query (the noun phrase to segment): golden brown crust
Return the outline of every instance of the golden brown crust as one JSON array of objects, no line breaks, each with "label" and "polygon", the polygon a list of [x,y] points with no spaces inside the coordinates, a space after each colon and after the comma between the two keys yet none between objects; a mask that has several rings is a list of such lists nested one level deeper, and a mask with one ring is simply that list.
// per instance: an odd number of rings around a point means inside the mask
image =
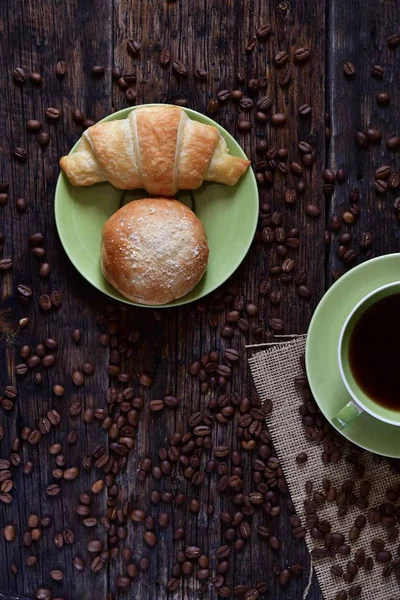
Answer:
[{"label": "golden brown crust", "polygon": [[77,151],[60,159],[60,165],[70,181],[75,186],[89,186],[102,181],[107,181],[107,178],[100,165],[94,156],[90,144],[86,138],[82,135]]},{"label": "golden brown crust", "polygon": [[176,106],[165,107],[161,105],[157,107],[144,107],[136,110],[136,118],[137,136],[139,148],[144,188],[151,194],[163,194],[167,196],[172,196],[178,191],[175,169],[175,160],[179,128],[183,110]]},{"label": "golden brown crust", "polygon": [[183,135],[183,140],[178,169],[178,189],[197,189],[202,183],[204,179],[204,175],[218,142],[220,136],[217,128],[187,119],[187,123]]},{"label": "golden brown crust", "polygon": [[139,173],[132,140],[133,134],[131,123],[129,119],[114,121],[98,124],[91,127],[86,132],[94,154],[101,167],[111,184],[120,189],[136,189],[142,187],[143,183]]},{"label": "golden brown crust", "polygon": [[234,185],[238,180],[247,170],[251,162],[251,161],[230,155],[224,138],[220,136],[216,147],[204,177],[205,180],[223,183],[227,185]]},{"label": "golden brown crust", "polygon": [[89,128],[84,134],[75,153],[61,158],[60,165],[67,175],[73,185],[82,186],[108,180],[116,187],[122,189],[135,189],[143,187],[151,194],[156,195],[172,196],[180,189],[197,189],[204,180],[234,185],[250,165],[250,161],[230,155],[225,141],[216,127],[190,120],[184,110],[177,106],[158,105],[138,107],[130,113],[127,119],[100,123]]},{"label": "golden brown crust", "polygon": [[131,202],[112,215],[104,225],[102,235],[101,264],[103,273],[107,280],[123,295],[134,302],[151,305],[159,305],[168,303],[189,293],[200,280],[204,273],[207,264],[209,251],[203,225],[192,211],[178,201],[162,198],[149,198]]}]

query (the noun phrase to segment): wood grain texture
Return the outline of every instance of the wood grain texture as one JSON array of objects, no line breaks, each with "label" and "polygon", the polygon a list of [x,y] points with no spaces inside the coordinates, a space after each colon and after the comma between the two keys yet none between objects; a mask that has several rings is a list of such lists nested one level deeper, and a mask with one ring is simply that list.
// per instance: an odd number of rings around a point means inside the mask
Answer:
[{"label": "wood grain texture", "polygon": [[[114,381],[108,378],[109,349],[99,347],[96,319],[107,300],[82,280],[65,256],[55,231],[53,201],[59,157],[67,152],[82,131],[71,119],[71,109],[80,108],[94,121],[129,104],[124,92],[110,79],[113,64],[126,73],[136,72],[137,103],[187,101],[189,107],[202,112],[221,89],[235,89],[236,68],[243,67],[247,78],[267,77],[267,92],[273,99],[272,112],[285,112],[288,125],[283,128],[254,126],[251,134],[242,134],[237,127],[238,119],[247,117],[231,102],[222,103],[215,119],[234,135],[254,162],[256,140],[265,136],[270,148],[289,148],[288,162],[299,161],[298,141],[308,141],[315,151],[316,163],[302,175],[307,189],[292,208],[284,205],[284,189],[295,186],[299,176],[276,172],[274,187],[260,190],[260,203],[270,202],[272,211],[282,212],[283,228],[299,227],[301,240],[295,270],[306,269],[312,296],[309,302],[296,295],[294,283],[284,284],[269,275],[269,268],[282,262],[271,248],[256,240],[235,278],[245,299],[259,301],[260,313],[249,320],[251,325],[261,325],[262,333],[236,334],[230,342],[220,337],[225,312],[214,311],[211,298],[195,307],[160,311],[130,308],[122,313],[122,327],[140,329],[141,338],[129,360],[124,359],[122,368],[131,374],[135,391],[146,398],[134,449],[130,454],[126,471],[117,478],[122,498],[154,515],[170,510],[165,504],[151,505],[150,490],[179,492],[200,499],[202,508],[198,516],[189,512],[188,505],[173,509],[171,526],[161,532],[157,525],[158,545],[153,550],[144,545],[142,525],[130,523],[128,537],[122,544],[132,548],[135,560],[147,555],[151,569],[137,578],[125,598],[195,600],[199,584],[194,577],[186,578],[176,594],[167,594],[165,587],[180,544],[172,539],[172,530],[180,525],[186,528],[186,544],[195,544],[212,557],[224,538],[219,518],[206,516],[205,504],[215,503],[215,514],[234,508],[231,497],[217,493],[213,476],[200,490],[188,484],[180,469],[161,481],[136,481],[140,459],[149,456],[157,463],[157,449],[165,444],[174,431],[187,432],[189,415],[203,408],[209,397],[187,373],[188,364],[213,348],[233,347],[241,352],[240,366],[234,370],[229,389],[244,397],[254,391],[246,360],[245,344],[261,342],[269,337],[268,321],[272,316],[284,319],[286,333],[305,332],[314,309],[330,281],[330,271],[337,266],[334,241],[329,257],[324,255],[323,232],[330,213],[342,210],[354,181],[361,190],[363,210],[355,231],[373,230],[375,254],[398,250],[398,225],[391,208],[392,199],[377,203],[371,184],[376,166],[385,162],[383,146],[360,152],[353,144],[353,129],[364,129],[371,123],[382,126],[386,137],[398,111],[398,54],[387,49],[385,38],[399,18],[395,1],[344,4],[341,0],[325,3],[315,0],[271,1],[140,0],[133,4],[127,0],[47,1],[38,8],[33,1],[0,3],[1,51],[0,76],[2,82],[0,180],[10,182],[9,204],[0,210],[0,233],[6,233],[3,256],[13,256],[14,268],[0,279],[2,309],[12,309],[0,316],[0,391],[17,381],[14,370],[21,344],[35,345],[50,335],[59,341],[57,364],[44,373],[42,386],[34,386],[32,372],[17,380],[18,398],[13,412],[0,412],[0,423],[7,432],[0,446],[1,457],[8,457],[11,441],[23,425],[36,426],[39,417],[54,406],[63,420],[37,447],[23,444],[22,459],[34,462],[35,472],[30,478],[14,468],[14,503],[0,506],[0,524],[13,523],[21,536],[29,513],[51,514],[53,522],[37,546],[30,549],[0,539],[0,588],[32,597],[37,585],[50,586],[55,596],[78,599],[107,598],[107,592],[115,593],[115,577],[124,570],[118,558],[96,575],[87,566],[83,574],[72,569],[73,556],[87,556],[85,546],[95,535],[105,541],[105,532],[99,526],[94,533],[75,525],[76,542],[59,550],[54,547],[54,534],[76,523],[75,506],[80,492],[88,490],[100,471],[82,471],[77,482],[62,482],[62,495],[51,499],[44,494],[55,465],[46,447],[60,440],[69,466],[78,466],[83,456],[108,439],[98,423],[85,424],[81,417],[69,418],[69,405],[79,399],[87,407],[106,407],[105,391]],[[227,585],[267,583],[266,598],[300,599],[308,579],[309,560],[305,545],[293,539],[286,506],[287,494],[281,494],[282,516],[274,521],[258,515],[252,519],[252,535],[243,552],[236,555],[227,579]],[[336,188],[332,201],[323,198],[321,172],[326,164],[336,168],[348,164],[349,182]],[[52,271],[48,281],[38,277],[38,262],[30,254],[28,236],[42,230]],[[162,397],[167,385],[181,400],[180,409],[150,416],[147,400]],[[304,566],[304,574],[281,590],[272,569],[278,561],[280,568],[298,562]],[[38,117],[52,136],[48,149],[39,149],[34,136],[25,132],[25,120]],[[43,73],[43,86],[16,85],[10,77],[14,65]],[[256,535],[257,525],[266,522],[285,544],[279,557]],[[63,293],[63,307],[43,314],[38,305],[38,295],[56,289]],[[79,389],[71,383],[71,372],[89,358],[96,364],[95,374]],[[287,88],[278,84],[282,69],[275,66],[274,57],[280,49],[289,52],[292,82]],[[158,55],[164,47],[187,66],[188,77],[176,77],[171,66],[161,67]],[[213,443],[239,447],[233,424],[213,428]],[[282,302],[276,306],[258,295],[259,282],[271,278],[272,289],[282,290]],[[272,23],[272,35],[248,53],[245,48],[263,23]],[[27,308],[17,302],[16,286],[21,282],[33,287],[34,299]],[[388,109],[376,108],[374,94],[382,88],[391,92],[392,100]],[[385,63],[386,75],[381,83],[368,78],[371,62]],[[324,135],[325,93],[332,120],[332,140],[326,146]],[[44,112],[49,105],[62,109],[62,116],[56,126],[45,121]],[[343,80],[342,61],[352,59],[357,69],[355,81]],[[294,51],[302,46],[310,48],[311,60],[301,65],[293,61]],[[20,145],[28,148],[28,163],[21,165],[12,158],[13,147]],[[251,488],[251,455],[243,453],[245,486]],[[140,56],[133,58],[125,49],[128,38],[141,42]],[[144,372],[153,378],[153,386],[148,391],[137,384],[136,375]],[[321,207],[321,217],[314,221],[303,212],[309,202]],[[57,584],[49,580],[49,570],[58,567],[65,571],[64,582]],[[56,61],[65,59],[68,72],[62,81],[54,75]],[[104,515],[107,499],[104,493],[96,498],[94,514]],[[66,386],[66,397],[57,400],[50,391],[55,382]],[[29,200],[26,214],[18,215],[14,203],[19,196]],[[312,116],[300,120],[297,108],[304,103],[312,104]],[[105,66],[105,78],[94,79],[89,71],[96,63]],[[38,555],[38,566],[28,570],[23,563],[30,552]],[[199,82],[192,77],[195,68],[207,69],[207,81]],[[71,331],[78,326],[84,334],[78,347],[72,342]],[[31,317],[28,329],[18,331],[17,321],[24,315]],[[78,431],[78,443],[68,446],[66,438],[71,429]],[[315,578],[308,599],[321,599]],[[16,576],[9,569],[14,562],[20,569]],[[211,586],[206,597],[217,598]],[[390,155],[394,167],[399,157]],[[211,328],[210,317],[217,319]]]}]

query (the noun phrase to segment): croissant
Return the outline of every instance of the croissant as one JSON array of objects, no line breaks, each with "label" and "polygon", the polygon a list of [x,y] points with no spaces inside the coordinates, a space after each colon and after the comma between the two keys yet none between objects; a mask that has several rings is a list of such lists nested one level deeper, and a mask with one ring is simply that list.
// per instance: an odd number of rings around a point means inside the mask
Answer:
[{"label": "croissant", "polygon": [[124,189],[145,188],[151,195],[172,196],[180,189],[197,189],[204,180],[234,185],[250,166],[250,161],[230,155],[225,141],[216,127],[207,125],[190,119],[184,110],[176,106],[156,105],[139,107],[131,112],[126,119],[100,123],[90,127],[84,132],[75,152],[60,159],[60,164],[73,186],[88,186],[98,182],[108,181],[117,188]]}]

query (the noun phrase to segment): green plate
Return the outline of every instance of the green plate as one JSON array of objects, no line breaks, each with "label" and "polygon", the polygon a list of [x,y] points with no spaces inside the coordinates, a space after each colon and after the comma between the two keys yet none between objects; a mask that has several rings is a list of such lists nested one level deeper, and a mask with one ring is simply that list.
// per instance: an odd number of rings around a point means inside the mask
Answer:
[{"label": "green plate", "polygon": [[[210,249],[209,261],[205,274],[197,286],[186,296],[164,306],[177,306],[198,300],[218,287],[235,271],[245,257],[253,238],[257,222],[259,205],[257,185],[253,171],[250,167],[245,174],[234,187],[211,183],[205,183],[199,189],[192,192],[184,191],[178,193],[177,198],[192,208],[204,225]],[[121,302],[141,306],[125,298],[105,280],[100,267],[100,248],[101,232],[104,222],[127,201],[150,196],[145,190],[126,191],[118,190],[108,183],[101,183],[88,187],[73,187],[64,173],[60,173],[55,194],[55,215],[58,232],[63,246],[69,258],[81,275],[99,290]],[[225,139],[231,154],[245,158],[245,153],[231,135],[211,119],[193,110],[185,109],[191,119],[217,127]],[[106,117],[103,121],[126,118],[134,106],[120,111]]]},{"label": "green plate", "polygon": [[[322,299],[314,314],[308,331],[306,347],[306,367],[311,389],[315,399],[326,418],[332,423],[332,418],[351,398],[346,389],[340,376],[337,349],[341,329],[349,313],[362,298],[380,286],[400,280],[400,254],[389,254],[366,262],[350,271],[339,279],[329,290]],[[386,456],[400,458],[400,427],[384,423],[364,412],[341,432],[350,441],[372,452]]]}]

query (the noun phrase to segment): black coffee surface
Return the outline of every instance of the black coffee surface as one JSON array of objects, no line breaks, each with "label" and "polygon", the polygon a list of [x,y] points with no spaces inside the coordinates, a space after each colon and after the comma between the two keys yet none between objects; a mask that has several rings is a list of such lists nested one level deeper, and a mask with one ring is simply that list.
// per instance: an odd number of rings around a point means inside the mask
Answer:
[{"label": "black coffee surface", "polygon": [[400,410],[400,294],[394,294],[380,300],[370,307],[362,314],[351,335],[349,346],[349,358],[351,370],[356,381],[361,388],[371,399],[385,407],[396,410]]}]

